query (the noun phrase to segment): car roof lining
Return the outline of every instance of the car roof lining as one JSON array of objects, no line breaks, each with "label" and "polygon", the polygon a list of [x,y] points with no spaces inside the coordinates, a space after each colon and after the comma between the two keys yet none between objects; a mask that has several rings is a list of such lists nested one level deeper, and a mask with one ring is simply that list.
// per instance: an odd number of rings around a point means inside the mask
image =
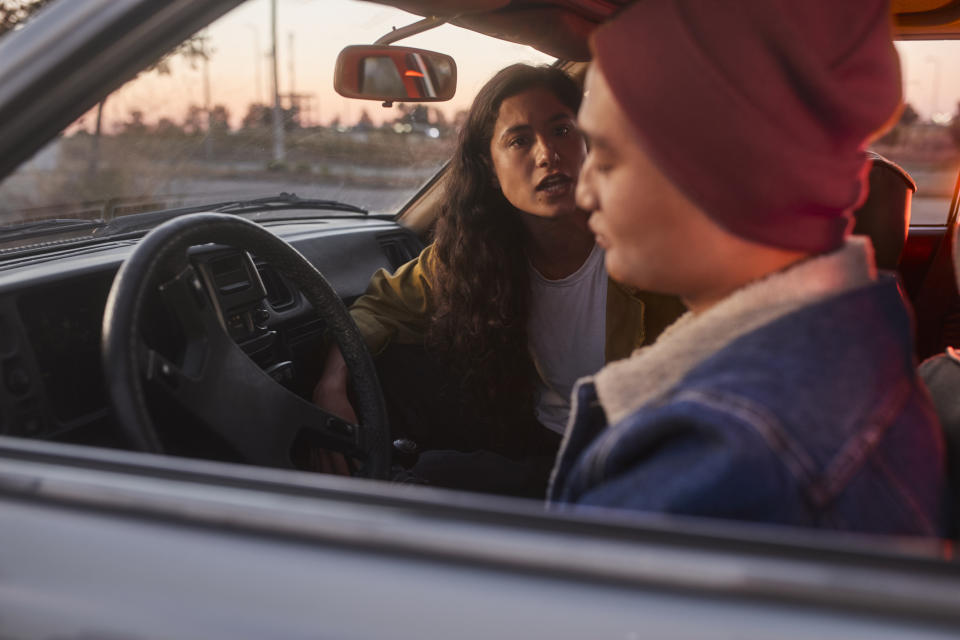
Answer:
[{"label": "car roof lining", "polygon": [[[453,24],[500,39],[529,45],[542,52],[565,60],[584,61],[589,59],[588,38],[593,29],[628,4],[631,0],[372,0],[396,7],[421,16],[439,16],[447,18]],[[899,39],[960,39],[960,0],[892,0],[891,9],[894,36]]]},{"label": "car roof lining", "polygon": [[960,20],[960,0],[893,0],[891,4],[891,11],[894,16],[896,24],[902,27],[932,27],[949,24]]},{"label": "car roof lining", "polygon": [[[555,0],[548,2],[541,0],[372,0],[424,16],[434,15],[449,18],[451,23],[494,37],[531,46],[543,52],[573,63],[565,65],[568,71],[581,76],[589,59],[587,40],[592,29],[632,0]],[[891,8],[894,36],[899,39],[960,39],[960,0],[892,0]],[[428,188],[419,193],[397,217],[422,237],[428,232],[435,218],[437,204],[436,195],[440,189]]]},{"label": "car roof lining", "polygon": [[588,36],[596,26],[622,6],[628,4],[627,0],[373,0],[422,16],[436,16],[448,18],[452,24],[496,38],[530,46],[544,53],[561,59],[583,61],[589,60]]},{"label": "car roof lining", "polygon": [[960,0],[893,0],[891,8],[894,18],[894,31],[896,36],[903,39],[960,39]]}]

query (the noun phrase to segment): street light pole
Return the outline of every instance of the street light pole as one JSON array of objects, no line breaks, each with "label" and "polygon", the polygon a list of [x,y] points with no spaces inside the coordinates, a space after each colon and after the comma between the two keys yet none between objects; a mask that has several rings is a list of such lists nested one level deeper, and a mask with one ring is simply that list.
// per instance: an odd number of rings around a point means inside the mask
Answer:
[{"label": "street light pole", "polygon": [[206,135],[204,141],[205,156],[209,162],[212,158],[212,126],[213,122],[209,63],[210,51],[208,45],[207,35],[202,36],[203,56],[204,86],[204,100],[207,119]]},{"label": "street light pole", "polygon": [[294,32],[290,31],[288,34],[288,45],[289,67],[289,72],[290,76],[289,80],[290,88],[290,95],[292,96],[296,94],[295,81],[295,60],[294,49]]},{"label": "street light pole", "polygon": [[933,63],[934,69],[932,88],[931,121],[938,113],[939,100],[938,99],[940,79],[940,60],[933,56],[927,56],[926,62]]},{"label": "street light pole", "polygon": [[253,37],[254,55],[254,101],[259,104],[263,104],[262,93],[261,66],[262,65],[261,52],[259,40],[259,34],[257,29],[252,23],[245,23],[245,25],[251,32]]},{"label": "street light pole", "polygon": [[288,32],[288,52],[289,74],[289,91],[291,111],[291,115],[296,113],[301,126],[305,125],[302,111],[300,111],[300,102],[296,93],[295,84],[295,58],[294,35],[293,31]]},{"label": "street light pole", "polygon": [[280,101],[278,71],[277,38],[277,0],[271,0],[271,48],[273,92],[274,103],[273,108],[273,136],[274,140],[273,159],[276,164],[282,164],[285,160],[285,154],[284,133]]}]

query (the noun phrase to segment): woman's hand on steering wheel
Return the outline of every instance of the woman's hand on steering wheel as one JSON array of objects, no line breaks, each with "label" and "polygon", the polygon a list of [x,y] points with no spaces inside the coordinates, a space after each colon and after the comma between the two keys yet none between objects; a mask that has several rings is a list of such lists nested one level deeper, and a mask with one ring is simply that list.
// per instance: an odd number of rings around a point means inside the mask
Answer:
[{"label": "woman's hand on steering wheel", "polygon": [[[356,424],[358,422],[355,410],[349,400],[348,391],[349,371],[339,347],[334,343],[329,350],[324,364],[323,373],[313,391],[313,402],[322,409],[350,423]],[[338,452],[321,449],[312,449],[308,455],[308,465],[310,469],[323,473],[338,475],[351,475],[350,466],[345,456]]]},{"label": "woman's hand on steering wheel", "polygon": [[349,372],[346,363],[338,346],[334,343],[328,351],[322,374],[313,392],[313,401],[317,406],[347,422],[355,424],[358,422],[355,410],[349,400],[348,391]]}]

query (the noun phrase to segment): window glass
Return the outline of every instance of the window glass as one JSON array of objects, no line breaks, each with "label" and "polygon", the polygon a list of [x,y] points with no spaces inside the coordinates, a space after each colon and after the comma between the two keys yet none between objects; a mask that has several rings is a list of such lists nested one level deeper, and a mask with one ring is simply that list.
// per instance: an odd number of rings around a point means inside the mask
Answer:
[{"label": "window glass", "polygon": [[[501,67],[514,62],[549,63],[552,59],[531,49],[447,25],[398,43],[450,53],[458,63],[459,87],[451,102],[384,106],[379,102],[343,98],[333,91],[334,61],[344,45],[371,43],[394,28],[414,23],[421,18],[383,5],[347,0],[282,0],[278,3],[276,39],[279,106],[274,105],[270,0],[251,0],[186,41],[82,116],[0,186],[0,225],[52,218],[108,218],[164,208],[290,193],[305,197],[339,200],[381,213],[394,213],[449,160],[462,116],[480,85]],[[281,137],[276,135],[272,123],[278,110],[283,124]]]},{"label": "window glass", "polygon": [[943,225],[946,221],[950,202],[960,166],[960,41],[902,41],[896,43],[901,59],[905,106],[895,126],[871,146],[874,150],[901,165],[915,180],[918,188],[912,203],[911,221],[913,225]]}]

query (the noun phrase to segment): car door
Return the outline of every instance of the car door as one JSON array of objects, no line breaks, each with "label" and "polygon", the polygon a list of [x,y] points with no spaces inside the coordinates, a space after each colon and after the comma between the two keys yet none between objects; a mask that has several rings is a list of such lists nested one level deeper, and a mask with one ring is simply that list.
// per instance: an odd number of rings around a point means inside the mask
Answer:
[{"label": "car door", "polygon": [[[330,637],[771,638],[949,638],[960,630],[960,572],[951,560],[952,547],[937,540],[884,540],[638,514],[545,512],[541,503],[180,457],[0,435],[0,631],[8,637]],[[5,175],[135,73],[237,3],[209,0],[173,1],[93,0],[56,2],[19,33],[0,41],[0,173]],[[5,402],[16,394],[11,341],[7,330],[0,337]],[[57,279],[65,256],[37,246],[29,260],[46,260],[42,278]],[[0,268],[0,286],[8,287],[24,265],[8,258]],[[110,249],[111,269],[137,239],[133,236]],[[292,222],[284,233],[311,235]],[[83,253],[69,258],[84,263],[97,260]],[[372,220],[370,227],[391,227],[391,221]],[[4,420],[15,420],[4,404]]]}]

